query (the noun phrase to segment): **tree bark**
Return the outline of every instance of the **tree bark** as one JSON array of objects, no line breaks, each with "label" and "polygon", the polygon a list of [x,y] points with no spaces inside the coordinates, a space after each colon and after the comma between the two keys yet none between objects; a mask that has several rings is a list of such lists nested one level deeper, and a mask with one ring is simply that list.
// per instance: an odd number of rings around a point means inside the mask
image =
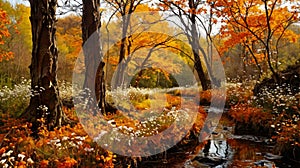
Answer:
[{"label": "tree bark", "polygon": [[99,10],[100,8],[100,0],[83,0],[83,5],[82,28],[83,48],[85,60],[85,74],[84,89],[88,89],[91,94],[91,98],[95,98],[96,100],[89,103],[94,103],[98,102],[98,105],[102,112],[105,113],[105,88],[104,67],[105,63],[103,61],[103,55],[102,57],[99,29],[101,26],[101,15]]},{"label": "tree bark", "polygon": [[[194,67],[197,72],[199,79],[201,83],[202,87],[203,90],[207,90],[210,89],[206,75],[205,75],[202,63],[200,59],[199,50],[200,50],[199,46],[199,35],[197,31],[196,22],[196,15],[192,13],[191,14],[190,19],[192,24],[191,27],[191,34],[192,36],[190,42],[193,50],[194,60]],[[189,5],[190,9],[194,9],[194,2],[190,1],[189,0]],[[209,66],[208,64],[207,66]]]},{"label": "tree bark", "polygon": [[30,0],[31,14],[30,19],[31,23],[32,39],[33,44],[32,53],[32,58],[30,68],[32,95],[29,106],[26,110],[21,116],[21,117],[34,124],[32,128],[35,134],[41,123],[37,120],[45,117],[45,123],[48,129],[52,129],[55,127],[59,127],[68,121],[62,110],[62,104],[59,97],[59,90],[57,84],[57,69],[58,51],[56,45],[55,33],[56,31],[56,12],[57,0],[43,0],[39,1],[35,0]]},{"label": "tree bark", "polygon": [[[122,38],[120,46],[119,58],[117,72],[114,88],[112,89],[117,89],[118,87],[125,88],[125,86],[123,86],[124,82],[124,76],[126,65],[124,59],[125,61],[126,51],[126,44],[128,39],[127,34],[128,28],[130,23],[131,15],[133,11],[133,5],[129,5],[128,14],[126,12],[126,10],[125,10],[121,12],[122,18],[122,34],[121,38]],[[130,51],[128,49],[127,51],[127,55],[130,55]],[[127,5],[126,6],[125,4],[124,9],[126,9]]]}]

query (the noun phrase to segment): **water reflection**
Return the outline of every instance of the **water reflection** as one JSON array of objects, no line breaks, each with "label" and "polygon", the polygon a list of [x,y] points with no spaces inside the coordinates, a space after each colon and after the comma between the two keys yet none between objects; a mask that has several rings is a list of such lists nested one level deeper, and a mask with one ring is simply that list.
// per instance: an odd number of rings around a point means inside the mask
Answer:
[{"label": "water reflection", "polygon": [[193,166],[199,167],[200,163],[203,164],[202,167],[205,167],[206,165],[212,167],[227,167],[229,162],[230,159],[231,161],[232,155],[232,150],[226,140],[216,140],[210,139],[212,140],[208,140],[203,149],[201,153],[200,151],[195,158],[193,158],[191,162]]},{"label": "water reflection", "polygon": [[300,167],[300,165],[296,165],[295,163],[289,163],[289,161],[285,160],[280,156],[272,154],[272,148],[274,147],[269,145],[262,140],[257,141],[257,139],[261,139],[261,137],[248,136],[231,136],[230,138],[223,136],[217,135],[223,138],[214,138],[214,136],[208,140],[204,147],[191,159],[186,162],[184,166],[186,168],[202,168],[211,167],[215,168],[248,167],[265,167],[269,168],[282,167]]},{"label": "water reflection", "polygon": [[273,153],[273,147],[271,141],[267,138],[259,136],[245,135],[233,135],[234,126],[225,122],[223,118],[218,126],[215,127],[214,132],[210,135],[209,139],[195,148],[194,147],[194,152],[188,152],[183,148],[180,153],[169,153],[166,158],[167,162],[165,164],[161,161],[144,163],[141,167],[161,168],[163,167],[170,168],[168,167],[177,168],[245,168],[243,167],[250,168],[264,167],[269,168],[290,168],[300,168],[300,164],[292,162],[287,159]]},{"label": "water reflection", "polygon": [[[292,168],[300,167],[299,164],[289,162],[287,159],[284,159],[280,156],[272,154],[272,148],[274,147],[269,145],[260,138],[262,137],[256,137],[248,135],[242,136],[234,136],[222,135],[218,134],[213,136],[208,140],[207,140],[205,145],[200,144],[198,150],[192,154],[188,154],[184,151],[176,153],[169,153],[164,162],[162,160],[152,161],[147,161],[136,167],[151,168],[170,168],[168,167],[177,168],[243,168],[255,168],[259,167],[274,168],[280,167],[287,168],[291,167]],[[260,139],[258,142],[257,139]]]}]

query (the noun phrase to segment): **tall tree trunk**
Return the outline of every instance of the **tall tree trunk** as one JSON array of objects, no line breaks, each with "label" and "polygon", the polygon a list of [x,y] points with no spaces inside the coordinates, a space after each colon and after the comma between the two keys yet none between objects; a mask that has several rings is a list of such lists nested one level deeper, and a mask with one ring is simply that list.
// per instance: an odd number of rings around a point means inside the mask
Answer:
[{"label": "tall tree trunk", "polygon": [[[125,10],[122,14],[122,31],[121,38],[122,38],[120,46],[119,57],[117,72],[115,81],[113,89],[117,89],[118,87],[125,88],[124,83],[124,73],[126,66],[125,62],[126,50],[126,44],[128,39],[127,34],[128,28],[130,23],[131,15],[130,11],[132,10],[132,9],[128,12],[130,13],[126,15],[126,11]],[[127,51],[127,55],[130,55],[130,51],[128,49]],[[130,50],[130,47],[129,48]]]},{"label": "tall tree trunk", "polygon": [[[203,90],[207,90],[210,89],[209,83],[207,78],[204,72],[203,66],[201,60],[200,61],[199,49],[200,51],[199,44],[199,37],[196,25],[196,15],[192,13],[190,19],[192,23],[191,28],[191,35],[192,35],[190,43],[191,43],[193,51],[194,59],[194,68],[196,69],[199,79],[201,83],[202,87]],[[193,9],[194,7],[192,2],[190,0],[190,8]],[[207,66],[209,66],[208,64]]]},{"label": "tall tree trunk", "polygon": [[198,77],[201,83],[202,87],[203,90],[207,90],[210,89],[207,78],[206,77],[206,76],[202,67],[202,64],[199,56],[199,52],[198,52],[193,49],[194,50],[193,52],[195,64],[194,65],[195,70],[197,71]]},{"label": "tall tree trunk", "polygon": [[[281,83],[279,75],[274,69],[272,64],[271,61],[273,53],[272,49],[271,48],[271,43],[273,31],[271,27],[271,23],[270,22],[274,8],[272,6],[272,8],[269,14],[268,5],[268,1],[263,1],[264,3],[265,14],[266,18],[267,28],[267,35],[265,45],[265,50],[267,59],[267,63],[272,73],[272,76],[276,83],[279,84]],[[276,3],[275,1],[275,3],[274,6]]]},{"label": "tall tree trunk", "polygon": [[[85,66],[86,70],[85,74],[84,89],[89,89],[92,97],[97,99],[99,108],[102,110],[102,113],[105,113],[105,91],[104,66],[105,64],[102,59],[103,59],[101,49],[99,29],[101,26],[101,17],[99,9],[100,9],[100,0],[83,0],[83,8],[82,25],[82,29],[83,47],[85,59]],[[95,101],[90,103],[96,103]]]},{"label": "tall tree trunk", "polygon": [[30,100],[30,105],[26,110],[21,116],[22,118],[26,118],[28,121],[33,123],[33,131],[37,132],[37,128],[40,126],[38,119],[45,118],[45,123],[48,129],[52,129],[57,126],[59,127],[67,120],[61,108],[62,104],[59,97],[59,92],[57,84],[57,67],[58,51],[56,45],[55,33],[56,31],[56,12],[57,0],[30,0],[31,14],[30,18],[31,24],[33,48],[32,49],[32,60],[30,67],[31,83],[32,93],[33,95]]}]

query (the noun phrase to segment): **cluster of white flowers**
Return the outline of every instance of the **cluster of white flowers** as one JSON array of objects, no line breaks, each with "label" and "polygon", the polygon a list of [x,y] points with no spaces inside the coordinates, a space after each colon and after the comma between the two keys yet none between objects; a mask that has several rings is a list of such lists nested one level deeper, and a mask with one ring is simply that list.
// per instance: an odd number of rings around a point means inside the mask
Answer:
[{"label": "cluster of white flowers", "polygon": [[[182,109],[178,110],[177,111],[175,107],[170,110],[165,112],[160,115],[155,116],[151,116],[146,120],[138,122],[135,124],[135,128],[124,125],[125,126],[117,126],[115,120],[112,120],[114,119],[108,121],[108,124],[114,128],[113,131],[117,132],[121,132],[132,137],[138,137],[151,136],[159,133],[159,131],[161,128],[161,126],[171,124],[172,124],[176,119],[177,123],[185,122],[189,119],[188,109]],[[93,140],[96,140],[100,139],[103,135],[107,134],[107,131],[103,131]]]},{"label": "cluster of white flowers", "polygon": [[[60,138],[56,138],[56,137],[47,142],[48,145],[50,145],[55,148],[59,150],[63,150],[67,149],[71,147],[78,148],[83,145],[86,138],[85,136],[79,136],[74,133],[72,133],[70,137],[68,136],[64,136]],[[93,149],[91,148],[86,148],[85,150],[89,152],[93,151]]]},{"label": "cluster of white flowers", "polygon": [[[45,91],[45,88],[36,86],[32,89],[31,88],[31,80],[28,80],[24,78],[23,77],[21,83],[17,84],[16,84],[12,87],[4,86],[1,88],[0,89],[0,101],[5,101],[9,99],[14,99],[18,98],[22,100],[29,100],[30,97],[39,95],[41,92]],[[74,95],[78,94],[77,92],[81,89],[76,89],[76,87],[72,86],[72,84],[68,82],[63,81],[59,83],[60,95],[63,98],[68,98],[72,97],[72,93]]]},{"label": "cluster of white flowers", "polygon": [[31,94],[30,85],[30,80],[23,79],[21,83],[20,84],[16,84],[11,88],[10,88],[6,86],[2,86],[4,87],[0,88],[0,100],[2,101],[6,101],[10,99],[20,98],[22,100],[28,99],[29,98]]},{"label": "cluster of white flowers", "polygon": [[[33,88],[31,88],[31,81],[24,78],[23,77],[21,83],[17,84],[16,83],[13,87],[3,86],[0,90],[0,113],[3,109],[3,111],[21,111],[28,106],[31,97],[32,97],[40,95],[44,90],[45,92],[45,88],[36,86]],[[61,82],[60,84],[59,82],[60,96],[64,99],[71,98],[73,93],[78,94],[79,89],[74,89],[74,85],[73,87],[70,83],[65,82]],[[44,110],[42,111],[47,111],[47,107],[39,107],[39,109]]]},{"label": "cluster of white flowers", "polygon": [[3,111],[7,112],[8,111],[17,112],[22,110],[28,105],[31,93],[30,86],[30,81],[28,81],[24,79],[22,83],[15,85],[12,87],[2,86],[4,87],[0,88],[0,112]]},{"label": "cluster of white flowers", "polygon": [[[278,132],[281,132],[283,127],[288,126],[296,126],[290,123],[297,123],[300,119],[300,114],[293,112],[298,109],[300,93],[293,93],[292,87],[288,84],[282,83],[284,84],[278,85],[278,84],[273,87],[268,87],[266,86],[260,89],[260,93],[256,96],[251,96],[250,98],[246,103],[251,106],[253,105],[259,108],[271,110],[273,115],[272,119],[276,123],[270,123],[270,127],[274,129]],[[250,84],[250,81],[248,85],[239,83],[235,84],[228,84],[227,82],[227,87],[229,91],[229,97],[236,97],[236,99],[231,99],[232,103],[236,103],[233,101],[239,101],[245,94],[252,95],[248,92],[252,92],[254,84]],[[284,113],[286,114],[290,114],[290,116],[286,116],[286,118],[280,116]]]},{"label": "cluster of white flowers", "polygon": [[11,150],[7,151],[9,152],[3,153],[1,157],[3,158],[4,157],[8,157],[14,152]]},{"label": "cluster of white flowers", "polygon": [[19,161],[18,162],[22,161],[26,161],[26,163],[31,165],[35,162],[29,157],[25,160],[26,156],[25,155],[21,153],[17,154],[17,158],[11,155],[14,153],[13,150],[10,150],[5,153],[3,153],[0,159],[0,166],[4,167],[2,168],[14,167],[15,161]]},{"label": "cluster of white flowers", "polygon": [[262,91],[263,92],[259,93],[258,97],[252,97],[252,102],[256,103],[258,106],[263,108],[263,107],[267,105],[270,108],[272,108],[273,113],[280,113],[284,110],[288,110],[293,106],[297,106],[299,103],[299,99],[297,98],[297,94],[293,94],[291,90],[291,87],[288,85],[283,84],[282,86],[278,86],[274,89],[270,89],[266,87],[262,89]]},{"label": "cluster of white flowers", "polygon": [[[252,91],[254,87],[253,80],[252,82],[247,80],[243,83],[238,82],[230,83],[226,83],[227,97],[229,97],[229,103],[233,105],[241,101],[243,101],[242,99],[252,94]],[[249,102],[243,102],[246,103],[250,104],[253,102],[247,101]]]},{"label": "cluster of white flowers", "polygon": [[62,81],[60,82],[59,83],[60,97],[63,99],[69,99],[75,95],[79,95],[79,94],[82,90],[78,88],[80,87],[76,85],[72,85],[70,82]]},{"label": "cluster of white flowers", "polygon": [[[297,93],[296,95],[292,93],[291,86],[287,84],[283,84],[281,85],[277,85],[275,89],[266,87],[262,88],[260,93],[256,96],[251,96],[249,100],[248,101],[243,103],[247,103],[250,105],[256,105],[257,107],[264,108],[271,108],[274,113],[279,113],[283,110],[288,110],[291,106],[299,104],[299,99],[297,99]],[[230,97],[231,104],[235,104],[240,101],[241,101],[241,99],[250,95],[254,87],[256,81],[247,81],[243,83],[227,83],[228,97]]]},{"label": "cluster of white flowers", "polygon": [[48,142],[47,143],[47,144],[52,145],[58,148],[62,146],[61,141],[62,140],[56,138],[54,139],[53,139]]},{"label": "cluster of white flowers", "polygon": [[48,111],[48,107],[45,105],[41,105],[36,109],[39,110],[44,111],[44,112]]}]

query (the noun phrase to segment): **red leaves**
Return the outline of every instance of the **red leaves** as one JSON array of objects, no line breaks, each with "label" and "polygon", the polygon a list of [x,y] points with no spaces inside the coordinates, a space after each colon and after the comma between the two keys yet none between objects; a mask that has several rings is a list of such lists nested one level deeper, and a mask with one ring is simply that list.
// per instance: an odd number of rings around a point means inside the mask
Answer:
[{"label": "red leaves", "polygon": [[[10,35],[7,25],[8,24],[10,23],[8,16],[6,12],[7,11],[5,11],[0,8],[0,47],[2,47],[1,46],[5,44],[5,37],[9,37]],[[3,50],[0,48],[0,57],[0,62],[4,59],[8,60],[12,58],[13,57],[13,53],[12,52]]]},{"label": "red leaves", "polygon": [[238,104],[234,106],[230,109],[230,116],[235,120],[239,122],[245,123],[258,122],[260,123],[261,121],[266,120],[270,118],[272,118],[271,117],[270,113],[264,113],[261,109],[254,107],[252,107],[246,104]]}]

